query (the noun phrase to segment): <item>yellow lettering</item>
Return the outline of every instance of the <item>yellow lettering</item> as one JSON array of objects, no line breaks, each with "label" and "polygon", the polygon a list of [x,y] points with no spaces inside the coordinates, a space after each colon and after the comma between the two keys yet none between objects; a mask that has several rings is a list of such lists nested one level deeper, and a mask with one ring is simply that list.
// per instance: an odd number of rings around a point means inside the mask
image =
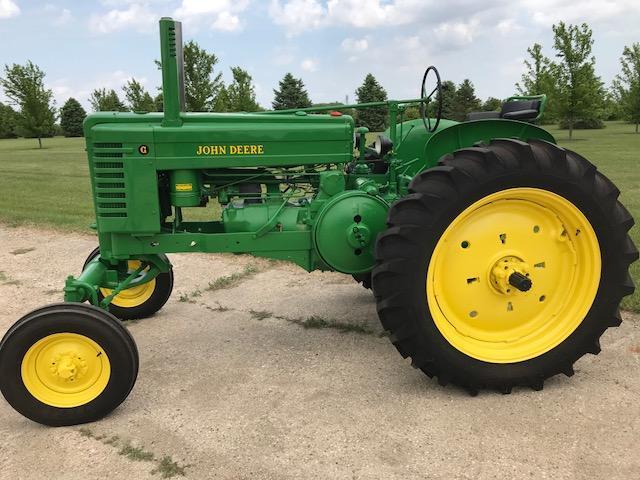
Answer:
[{"label": "yellow lettering", "polygon": [[196,153],[196,155],[202,155],[202,146],[197,146]]},{"label": "yellow lettering", "polygon": [[259,145],[257,146],[258,150],[258,154],[264,154],[264,145]]},{"label": "yellow lettering", "polygon": [[250,153],[253,154],[257,154],[257,146],[255,145],[251,145],[250,148]]},{"label": "yellow lettering", "polygon": [[225,155],[226,153],[226,146],[222,145],[220,146],[219,147],[220,155]]},{"label": "yellow lettering", "polygon": [[233,155],[237,153],[237,147],[234,145],[230,145],[230,154]]}]

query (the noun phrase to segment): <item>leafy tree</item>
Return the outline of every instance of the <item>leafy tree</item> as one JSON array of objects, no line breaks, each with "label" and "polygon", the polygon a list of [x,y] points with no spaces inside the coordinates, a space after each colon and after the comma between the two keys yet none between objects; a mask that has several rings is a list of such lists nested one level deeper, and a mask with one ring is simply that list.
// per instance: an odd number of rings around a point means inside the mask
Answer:
[{"label": "leafy tree", "polygon": [[279,83],[279,90],[274,90],[274,100],[272,104],[274,110],[280,110],[311,107],[311,102],[302,80],[303,79],[296,79],[291,73],[287,73]]},{"label": "leafy tree", "polygon": [[600,124],[599,118],[602,112],[602,100],[604,96],[603,82],[595,75],[595,58],[591,55],[593,46],[592,31],[585,22],[581,26],[569,25],[562,22],[553,26],[554,36],[554,46],[557,51],[556,55],[560,60],[557,69],[558,99],[558,108],[561,120],[568,126],[570,140],[577,121],[581,120],[583,124],[588,126]]},{"label": "leafy tree", "polygon": [[255,89],[253,85],[251,75],[246,71],[239,67],[231,67],[233,77],[233,81],[226,89],[226,94],[228,98],[228,111],[235,112],[252,112],[259,111],[260,107],[256,101]]},{"label": "leafy tree", "polygon": [[127,111],[128,109],[120,99],[115,91],[111,88],[108,92],[105,88],[100,89],[96,89],[93,91],[89,100],[94,111]]},{"label": "leafy tree", "polygon": [[230,102],[228,92],[226,87],[223,83],[214,102],[213,109],[214,112],[226,112],[230,111],[230,106],[229,108]]},{"label": "leafy tree", "polygon": [[0,79],[0,84],[3,88],[6,95],[12,103],[20,108],[17,119],[17,125],[18,133],[26,137],[38,139],[39,147],[42,148],[42,138],[52,136],[54,132],[55,114],[52,90],[44,88],[44,81],[45,73],[36,65],[29,61],[24,65],[14,64],[10,67],[5,64],[5,77]]},{"label": "leafy tree", "polygon": [[558,75],[558,66],[542,53],[542,46],[536,43],[527,49],[530,59],[525,61],[526,72],[521,76],[521,83],[516,83],[516,89],[520,95],[538,95],[543,94],[547,95],[547,102],[544,113],[541,120],[544,122],[552,122],[558,119],[558,107],[556,79]]},{"label": "leafy tree", "polygon": [[[358,103],[379,102],[387,100],[387,94],[385,90],[370,72],[365,78],[362,85],[355,91]],[[366,127],[373,132],[385,130],[387,119],[387,108],[383,107],[381,108],[370,108],[358,110],[357,115],[357,125]]]},{"label": "leafy tree", "polygon": [[0,102],[0,138],[16,138],[17,136],[18,114],[11,107]]},{"label": "leafy tree", "polygon": [[155,104],[154,100],[145,88],[134,78],[130,79],[123,88],[123,89],[131,111],[142,112],[150,112],[155,111]]},{"label": "leafy tree", "polygon": [[459,121],[464,121],[470,112],[477,111],[481,108],[481,100],[475,96],[475,89],[472,83],[469,79],[465,79],[457,88],[453,100],[452,112],[451,119]]},{"label": "leafy tree", "polygon": [[482,105],[482,110],[485,111],[497,111],[501,110],[503,102],[503,101],[494,97],[489,97]]},{"label": "leafy tree", "polygon": [[60,119],[60,126],[65,137],[79,137],[83,136],[83,122],[86,116],[86,112],[79,102],[73,98],[69,98],[65,103],[61,110]]},{"label": "leafy tree", "polygon": [[640,43],[634,43],[631,47],[625,46],[622,57],[620,59],[622,72],[614,78],[613,88],[625,119],[635,124],[635,132],[639,133],[640,115]]},{"label": "leafy tree", "polygon": [[218,63],[218,58],[214,53],[210,53],[203,49],[194,41],[188,41],[184,47],[185,98],[187,111],[212,111],[216,98],[220,90],[223,85],[221,73],[213,75],[215,65]]}]

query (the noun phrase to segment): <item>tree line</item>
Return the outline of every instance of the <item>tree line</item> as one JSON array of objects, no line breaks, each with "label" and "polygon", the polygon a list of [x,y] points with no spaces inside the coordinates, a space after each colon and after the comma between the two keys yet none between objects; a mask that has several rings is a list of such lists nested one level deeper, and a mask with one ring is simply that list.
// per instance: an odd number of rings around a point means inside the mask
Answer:
[{"label": "tree line", "polygon": [[[636,133],[640,122],[640,42],[624,47],[620,60],[621,70],[608,89],[596,74],[592,32],[588,25],[568,25],[561,22],[553,26],[555,62],[545,56],[541,45],[536,43],[527,50],[526,71],[515,87],[520,95],[548,94],[548,102],[542,119],[543,123],[559,123],[561,127],[568,128],[571,137],[575,128],[601,128],[604,120],[624,119],[635,124]],[[42,147],[42,139],[53,135],[82,136],[82,123],[87,114],[77,99],[69,98],[60,110],[56,109],[52,91],[44,86],[45,73],[30,61],[23,65],[5,65],[0,83],[10,104],[0,104],[0,138],[24,137],[37,139]],[[231,82],[226,84],[216,66],[219,61],[218,57],[191,40],[184,45],[184,70],[186,110],[209,112],[252,112],[264,110],[256,100],[255,87],[251,75],[239,66],[231,67]],[[142,112],[163,111],[163,101],[161,88],[154,95],[133,77],[122,87],[124,99],[120,98],[115,89],[97,88],[90,94],[89,103],[94,111],[131,111]],[[468,78],[457,85],[448,79],[442,83],[443,118],[464,121],[471,111],[499,111],[504,100],[492,97],[483,101],[476,96],[474,85]],[[275,110],[311,107],[312,103],[302,79],[286,73],[275,90],[271,107]],[[368,127],[372,132],[386,129],[387,116],[385,107],[359,110],[342,110],[354,116],[358,125]],[[355,92],[357,102],[362,103],[388,100],[386,90],[370,72]],[[402,120],[419,118],[418,108],[409,108],[403,112]],[[343,104],[336,101],[325,105],[335,105],[338,111]]]}]

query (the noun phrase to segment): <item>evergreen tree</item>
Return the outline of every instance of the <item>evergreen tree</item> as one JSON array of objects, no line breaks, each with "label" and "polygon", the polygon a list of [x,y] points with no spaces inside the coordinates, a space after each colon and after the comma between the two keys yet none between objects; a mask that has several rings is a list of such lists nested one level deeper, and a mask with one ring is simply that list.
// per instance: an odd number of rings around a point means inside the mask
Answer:
[{"label": "evergreen tree", "polygon": [[18,114],[11,107],[0,102],[0,138],[17,138],[17,127],[18,119],[17,121]]},{"label": "evergreen tree", "polygon": [[259,111],[260,107],[256,101],[255,89],[253,85],[251,75],[246,71],[239,67],[231,67],[233,77],[233,81],[226,89],[226,94],[228,98],[228,111],[235,112],[252,112]]},{"label": "evergreen tree", "polygon": [[[452,119],[454,114],[454,107],[457,89],[455,83],[449,80],[447,80],[442,82],[442,101],[443,105],[442,110],[442,118],[447,119]],[[439,93],[436,97],[436,101],[439,101]],[[435,109],[435,105],[433,108]]]},{"label": "evergreen tree", "polygon": [[156,110],[154,100],[145,88],[134,78],[133,78],[126,83],[126,84],[123,88],[127,100],[129,104],[129,110],[136,112],[151,112]]},{"label": "evergreen tree", "polygon": [[479,111],[481,107],[481,101],[475,96],[475,89],[472,83],[469,79],[465,79],[457,88],[454,96],[453,109],[451,119],[459,121],[464,121],[469,113],[475,111]]},{"label": "evergreen tree", "polygon": [[274,90],[274,100],[272,104],[274,110],[280,110],[311,107],[311,102],[309,98],[302,79],[296,79],[291,73],[287,73],[279,83],[279,90]]},{"label": "evergreen tree", "polygon": [[83,136],[83,122],[86,116],[86,112],[79,102],[73,98],[69,98],[65,103],[61,110],[60,119],[60,126],[65,137],[79,137]]},{"label": "evergreen tree", "polygon": [[640,43],[634,43],[631,47],[625,46],[622,57],[620,59],[622,72],[616,76],[613,85],[614,91],[625,119],[635,124],[635,132],[639,133],[640,115]]},{"label": "evergreen tree", "polygon": [[108,92],[105,88],[100,89],[96,89],[93,91],[89,100],[94,111],[118,111],[123,112],[128,110],[115,91],[111,88]]},{"label": "evergreen tree", "polygon": [[482,111],[500,111],[502,107],[503,101],[494,97],[489,97],[482,105]]},{"label": "evergreen tree", "polygon": [[12,103],[20,108],[17,118],[17,130],[20,135],[30,138],[37,138],[41,149],[42,147],[42,138],[52,136],[54,132],[55,116],[55,110],[52,91],[44,87],[44,81],[45,73],[36,65],[29,61],[24,65],[14,64],[10,67],[5,64],[5,77],[0,79],[0,84],[3,88],[6,95]]},{"label": "evergreen tree", "polygon": [[553,26],[554,36],[554,46],[557,51],[556,55],[560,60],[557,66],[558,109],[562,123],[566,124],[569,130],[569,138],[572,138],[574,128],[579,119],[585,125],[601,125],[600,117],[602,113],[602,100],[604,96],[603,82],[595,75],[595,58],[591,55],[593,46],[592,31],[585,22],[581,26],[569,25],[561,22]]},{"label": "evergreen tree", "polygon": [[163,101],[163,93],[161,92],[154,98],[155,110],[155,111],[159,112],[163,112],[163,106],[164,108]]},{"label": "evergreen tree", "polygon": [[[387,126],[387,108],[384,107],[380,108],[370,108],[362,109],[357,111],[357,122],[359,126],[367,127],[370,131],[375,132],[383,131]],[[365,78],[362,85],[355,91],[358,103],[378,102],[387,100],[387,94],[385,90],[370,72]]]}]

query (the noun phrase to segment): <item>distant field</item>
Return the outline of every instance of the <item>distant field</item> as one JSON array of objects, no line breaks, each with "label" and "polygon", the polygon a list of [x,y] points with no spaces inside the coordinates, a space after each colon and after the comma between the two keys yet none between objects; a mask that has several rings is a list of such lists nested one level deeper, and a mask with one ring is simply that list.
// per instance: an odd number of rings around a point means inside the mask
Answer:
[{"label": "distant field", "polygon": [[[9,225],[28,224],[41,224],[57,228],[78,231],[88,231],[88,225],[94,222],[87,163],[84,150],[84,138],[70,139],[58,137],[43,140],[44,148],[39,150],[35,139],[0,140],[0,220]],[[575,131],[573,140],[569,142],[567,132],[553,128],[547,128],[558,140],[560,145],[576,151],[591,161],[617,184],[622,192],[621,200],[640,223],[640,134],[633,133],[633,126],[618,122],[607,122],[607,128],[601,130]],[[626,300],[624,306],[635,311],[640,311],[640,291]],[[640,283],[640,262],[636,262],[632,271],[636,283]],[[640,230],[635,226],[631,233],[636,243],[640,244]]]}]

